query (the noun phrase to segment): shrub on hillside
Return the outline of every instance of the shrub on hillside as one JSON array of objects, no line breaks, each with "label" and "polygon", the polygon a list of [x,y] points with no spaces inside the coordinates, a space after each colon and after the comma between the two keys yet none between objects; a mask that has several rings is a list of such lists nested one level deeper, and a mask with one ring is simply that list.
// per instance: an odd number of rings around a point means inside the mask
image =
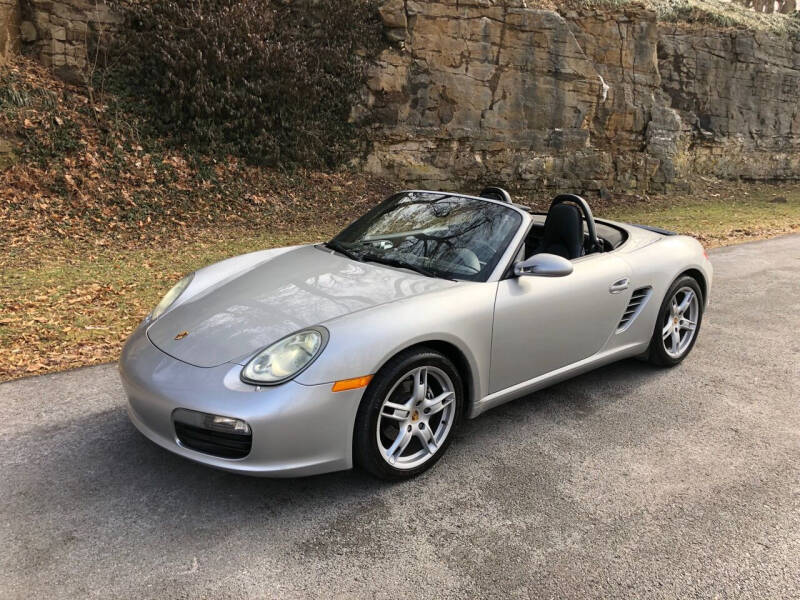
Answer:
[{"label": "shrub on hillside", "polygon": [[161,130],[179,141],[192,143],[213,151],[237,154],[257,163],[332,167],[351,156],[358,146],[356,129],[347,122],[352,103],[362,84],[365,62],[381,45],[381,30],[375,0],[120,0],[127,22],[120,49],[126,76]]}]

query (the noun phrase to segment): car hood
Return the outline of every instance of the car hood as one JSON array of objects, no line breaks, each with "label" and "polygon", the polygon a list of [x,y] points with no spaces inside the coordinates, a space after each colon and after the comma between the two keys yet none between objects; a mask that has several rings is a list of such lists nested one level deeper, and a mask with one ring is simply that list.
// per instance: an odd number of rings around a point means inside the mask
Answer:
[{"label": "car hood", "polygon": [[184,362],[201,367],[213,367],[228,362],[242,362],[259,350],[298,330],[351,313],[458,284],[450,281],[425,277],[417,274],[370,263],[361,263],[314,246],[304,246],[286,252],[249,268],[237,275],[196,294],[169,311],[150,326],[147,334],[152,343],[164,352]]}]

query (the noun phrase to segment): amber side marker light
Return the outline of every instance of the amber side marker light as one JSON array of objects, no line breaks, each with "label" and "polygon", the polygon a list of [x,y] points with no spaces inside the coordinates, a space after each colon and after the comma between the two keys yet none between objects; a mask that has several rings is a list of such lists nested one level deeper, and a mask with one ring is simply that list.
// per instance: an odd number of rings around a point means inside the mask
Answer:
[{"label": "amber side marker light", "polygon": [[357,389],[368,386],[373,376],[369,375],[356,378],[338,381],[333,384],[332,391],[337,392]]}]

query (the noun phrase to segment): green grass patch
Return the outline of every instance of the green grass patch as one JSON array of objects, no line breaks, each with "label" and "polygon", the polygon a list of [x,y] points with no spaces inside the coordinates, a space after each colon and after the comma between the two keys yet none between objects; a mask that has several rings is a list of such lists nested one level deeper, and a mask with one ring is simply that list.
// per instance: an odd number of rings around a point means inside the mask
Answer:
[{"label": "green grass patch", "polygon": [[669,196],[631,205],[615,205],[601,212],[602,216],[621,221],[651,225],[694,236],[710,247],[766,237],[800,229],[800,189],[795,187],[747,186],[743,189],[720,192],[708,192],[689,197]]}]

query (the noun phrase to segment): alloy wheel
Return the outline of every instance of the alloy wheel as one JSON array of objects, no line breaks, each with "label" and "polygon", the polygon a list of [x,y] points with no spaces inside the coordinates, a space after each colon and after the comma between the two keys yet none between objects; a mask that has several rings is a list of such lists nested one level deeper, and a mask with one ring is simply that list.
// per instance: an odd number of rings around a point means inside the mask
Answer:
[{"label": "alloy wheel", "polygon": [[410,371],[398,379],[391,388],[381,405],[376,432],[379,451],[384,460],[394,468],[404,470],[414,469],[427,462],[438,452],[451,430],[455,414],[455,387],[449,376],[441,369],[431,366],[421,366]]},{"label": "alloy wheel", "polygon": [[696,333],[700,309],[698,297],[694,290],[686,286],[677,290],[671,300],[662,323],[662,338],[665,352],[672,358],[676,359],[681,357],[691,345]]}]

